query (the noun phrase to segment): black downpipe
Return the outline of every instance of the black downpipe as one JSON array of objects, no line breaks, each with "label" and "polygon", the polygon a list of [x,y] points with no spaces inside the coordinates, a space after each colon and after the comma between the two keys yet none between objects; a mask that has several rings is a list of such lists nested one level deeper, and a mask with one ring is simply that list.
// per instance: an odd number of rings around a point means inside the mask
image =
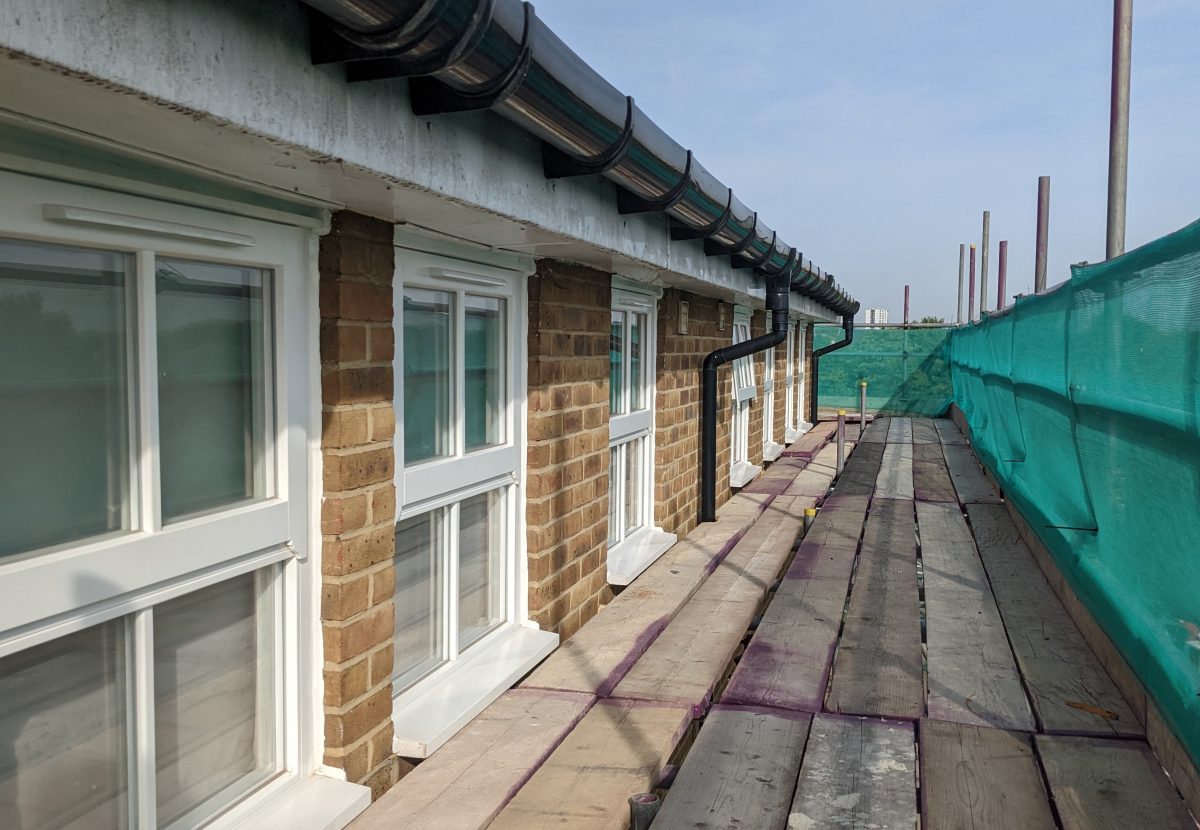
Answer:
[{"label": "black downpipe", "polygon": [[781,344],[786,340],[788,325],[790,285],[790,268],[767,278],[766,309],[771,313],[771,329],[767,334],[713,351],[704,358],[702,371],[701,460],[701,522],[716,521],[717,390],[718,368],[722,365]]},{"label": "black downpipe", "polygon": [[810,409],[810,423],[815,425],[818,420],[819,357],[850,345],[853,341],[854,327],[854,313],[843,315],[843,327],[845,334],[844,338],[813,352],[812,381],[812,401]]}]

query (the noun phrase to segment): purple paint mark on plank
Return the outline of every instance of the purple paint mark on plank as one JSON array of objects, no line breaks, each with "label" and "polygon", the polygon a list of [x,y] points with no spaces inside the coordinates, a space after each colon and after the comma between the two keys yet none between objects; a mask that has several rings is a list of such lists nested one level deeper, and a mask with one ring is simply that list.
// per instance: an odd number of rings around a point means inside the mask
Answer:
[{"label": "purple paint mark on plank", "polygon": [[664,615],[658,618],[640,633],[627,653],[598,685],[596,692],[600,697],[608,698],[614,689],[653,642],[666,627],[672,618],[668,615]]},{"label": "purple paint mark on plank", "polygon": [[[598,700],[595,696],[585,695],[590,698],[586,706],[582,708],[556,738],[535,760],[516,783],[505,794],[493,818],[509,803],[574,729],[588,712],[595,706]],[[557,690],[543,690],[542,694],[568,695],[577,696],[585,693],[575,693],[561,692]],[[513,688],[510,693],[518,690]],[[534,692],[539,690],[528,690]]]},{"label": "purple paint mark on plank", "polygon": [[713,705],[710,709],[711,714],[719,711],[740,712],[745,712],[781,718],[786,720],[807,721],[811,719],[811,713],[806,711],[799,711],[759,705],[731,704],[723,701]]},{"label": "purple paint mark on plank", "polygon": [[809,648],[796,648],[771,644],[756,636],[750,643],[721,697],[721,703],[744,706],[763,706],[807,712],[820,712],[832,662],[836,637],[836,628],[828,642]]},{"label": "purple paint mark on plank", "polygon": [[793,479],[789,477],[766,477],[760,476],[743,488],[742,492],[778,495],[782,494],[792,482]]}]

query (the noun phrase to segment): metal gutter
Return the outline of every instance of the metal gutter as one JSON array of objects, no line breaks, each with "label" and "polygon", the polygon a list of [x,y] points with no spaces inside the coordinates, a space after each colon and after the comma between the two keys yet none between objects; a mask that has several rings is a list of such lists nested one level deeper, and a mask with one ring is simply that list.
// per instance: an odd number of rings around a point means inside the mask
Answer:
[{"label": "metal gutter", "polygon": [[544,173],[548,178],[601,174],[618,185],[618,209],[623,213],[662,212],[668,215],[673,239],[703,239],[706,255],[729,257],[733,268],[751,268],[764,277],[784,275],[790,288],[841,315],[853,315],[860,305],[833,280],[782,240],[687,150],[677,143],[625,96],[580,58],[537,17],[532,6],[519,0],[302,0],[313,9],[312,52],[314,63],[345,62],[350,81],[409,77],[411,106],[417,116],[489,108],[542,140]]}]

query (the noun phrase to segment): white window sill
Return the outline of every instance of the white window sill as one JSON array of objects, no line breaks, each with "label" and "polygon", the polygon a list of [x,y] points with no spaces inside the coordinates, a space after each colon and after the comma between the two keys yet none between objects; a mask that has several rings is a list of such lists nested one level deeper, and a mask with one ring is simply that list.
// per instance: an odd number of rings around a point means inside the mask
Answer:
[{"label": "white window sill", "polygon": [[425,759],[558,646],[559,638],[557,634],[525,625],[510,624],[466,651],[464,655],[409,693],[401,695],[393,704],[394,739],[392,751],[403,757]]},{"label": "white window sill", "polygon": [[677,541],[677,536],[649,526],[641,529],[607,552],[607,579],[609,584],[620,586],[628,585]]},{"label": "white window sill", "polygon": [[790,444],[797,440],[812,428],[812,424],[807,423],[801,423],[799,429],[789,429],[785,431],[785,443]]},{"label": "white window sill", "polygon": [[262,791],[205,826],[210,830],[342,830],[371,804],[371,790],[365,786],[317,774],[302,777],[290,776],[273,781]]},{"label": "white window sill", "polygon": [[731,488],[739,488],[743,487],[755,478],[762,470],[761,466],[754,465],[747,462],[740,462],[731,468],[730,477],[730,484]]},{"label": "white window sill", "polygon": [[768,462],[776,460],[783,452],[786,446],[774,442],[764,443],[763,452],[763,459]]}]

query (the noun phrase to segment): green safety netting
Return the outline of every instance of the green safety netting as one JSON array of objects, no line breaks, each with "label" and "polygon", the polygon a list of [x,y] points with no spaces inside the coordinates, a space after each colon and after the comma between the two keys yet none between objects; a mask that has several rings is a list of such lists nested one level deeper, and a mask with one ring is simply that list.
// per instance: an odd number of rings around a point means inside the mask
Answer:
[{"label": "green safety netting", "polygon": [[[869,412],[894,415],[935,416],[945,413],[949,406],[952,394],[946,355],[948,327],[912,329],[856,329],[851,345],[824,355],[819,359],[818,376],[819,405],[856,411],[859,407],[859,380],[867,380],[867,408]],[[816,350],[842,339],[845,334],[840,326],[816,326],[812,345]]]},{"label": "green safety netting", "polygon": [[1072,279],[1046,294],[1018,299],[1014,306],[977,324],[952,331],[949,351],[954,398],[967,417],[977,453],[1045,543],[1077,593],[1133,668],[1195,761],[1200,762],[1200,376],[1200,224],[1196,224],[1104,264],[1072,267]]}]

